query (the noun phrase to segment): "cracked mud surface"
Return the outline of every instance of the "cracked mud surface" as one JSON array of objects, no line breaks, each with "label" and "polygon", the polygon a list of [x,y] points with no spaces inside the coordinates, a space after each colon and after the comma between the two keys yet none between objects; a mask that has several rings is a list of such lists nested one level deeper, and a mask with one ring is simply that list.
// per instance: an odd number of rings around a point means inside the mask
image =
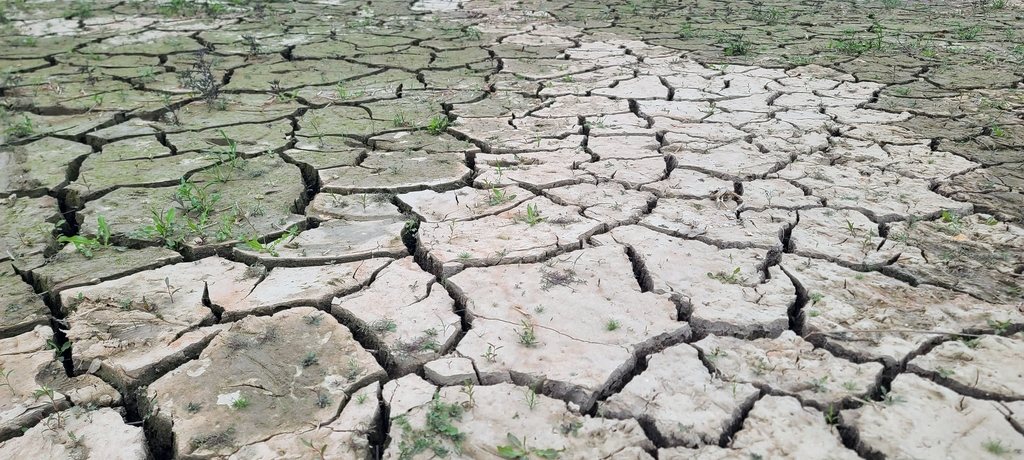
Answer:
[{"label": "cracked mud surface", "polygon": [[0,457],[99,459],[485,459],[1024,458],[1024,7],[1018,0],[837,2],[486,1],[82,1],[2,3],[0,23]]}]

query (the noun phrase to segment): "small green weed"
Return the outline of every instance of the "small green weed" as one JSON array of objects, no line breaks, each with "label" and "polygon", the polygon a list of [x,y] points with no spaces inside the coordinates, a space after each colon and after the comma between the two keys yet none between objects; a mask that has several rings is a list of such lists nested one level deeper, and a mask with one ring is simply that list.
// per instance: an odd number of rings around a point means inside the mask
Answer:
[{"label": "small green weed", "polygon": [[528,448],[525,435],[522,440],[510,433],[507,433],[507,439],[510,443],[509,445],[499,446],[496,447],[498,452],[503,458],[515,460],[529,460],[531,454],[548,459],[555,459],[566,449],[546,449]]}]

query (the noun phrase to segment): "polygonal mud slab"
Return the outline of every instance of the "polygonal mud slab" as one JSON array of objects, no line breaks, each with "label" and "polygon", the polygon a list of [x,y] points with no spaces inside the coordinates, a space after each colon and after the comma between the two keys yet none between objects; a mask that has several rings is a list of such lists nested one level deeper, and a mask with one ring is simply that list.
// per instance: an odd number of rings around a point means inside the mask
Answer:
[{"label": "polygonal mud slab", "polygon": [[142,411],[153,414],[147,422],[155,445],[173,449],[177,458],[188,459],[210,458],[235,452],[240,447],[264,441],[274,436],[290,433],[332,421],[356,390],[384,378],[384,372],[369,353],[362,349],[347,329],[328,315],[313,308],[301,307],[278,313],[271,317],[248,317],[233,324],[214,339],[198,358],[175,369],[148,386]]},{"label": "polygonal mud slab", "polygon": [[316,84],[336,84],[342,79],[354,78],[372,73],[375,69],[359,64],[338,60],[319,59],[314,61],[292,61],[280,62],[264,65],[243,67],[234,71],[228,84],[222,87],[224,90],[257,91],[270,91],[276,93],[291,91],[300,87]]},{"label": "polygonal mud slab", "polygon": [[669,95],[669,88],[665,87],[657,76],[648,75],[639,77],[629,80],[619,81],[618,84],[611,88],[598,88],[590,93],[596,96],[603,96],[620,99],[640,100],[653,99],[666,99]]},{"label": "polygonal mud slab", "polygon": [[49,291],[49,295],[53,296],[64,290],[109,280],[170,264],[181,262],[183,258],[177,253],[165,248],[152,247],[139,249],[131,249],[101,246],[90,249],[90,257],[76,249],[74,244],[69,243],[44,265],[27,271],[27,275],[39,293]]},{"label": "polygonal mud slab", "polygon": [[332,301],[330,311],[344,323],[350,325],[362,343],[369,344],[380,361],[395,373],[400,375],[416,371],[424,363],[446,353],[454,344],[461,330],[460,317],[454,313],[454,303],[442,286],[436,283],[434,276],[421,270],[410,256],[392,263],[378,273],[370,286],[360,291],[344,297],[336,298]]},{"label": "polygonal mud slab", "polygon": [[502,154],[498,155],[480,154],[476,156],[476,164],[477,174],[472,185],[479,188],[518,186],[531,190],[542,190],[582,183],[597,183],[597,178],[590,173],[580,170],[579,166],[591,161],[591,156],[579,150],[560,149],[552,152],[544,152],[517,154]]},{"label": "polygonal mud slab", "polygon": [[448,357],[426,363],[423,367],[423,372],[426,379],[438,385],[442,385],[475,384],[479,383],[472,360],[465,358],[460,358]]},{"label": "polygonal mud slab", "polygon": [[788,458],[795,459],[824,458],[840,460],[856,460],[860,458],[855,452],[845,448],[836,430],[827,424],[823,414],[811,408],[802,407],[796,398],[770,395],[764,397],[756,403],[744,422],[741,430],[737,432],[727,448],[715,446],[706,446],[696,450],[680,448],[658,450],[660,460],[746,460],[756,458]]},{"label": "polygonal mud slab", "polygon": [[[527,388],[504,383],[472,387],[468,395],[463,387],[443,387],[433,398],[406,411],[391,410],[391,441],[382,458],[389,460],[433,458],[435,450],[417,451],[414,446],[415,439],[426,439],[429,446],[442,448],[456,460],[509,457],[500,453],[499,448],[509,449],[515,446],[512,437],[529,449],[550,450],[557,458],[579,460],[601,458],[613,458],[627,460],[647,460],[653,458],[645,452],[654,448],[635,419],[611,420],[578,415],[566,409],[566,403],[540,394],[533,395]],[[457,449],[452,435],[464,437]],[[439,418],[444,421],[441,427],[427,421]],[[439,431],[443,426],[450,427],[446,432]]]},{"label": "polygonal mud slab", "polygon": [[579,207],[558,205],[543,197],[534,197],[506,211],[472,220],[420,224],[418,234],[417,255],[426,257],[430,271],[438,272],[445,264],[456,263],[468,266],[482,266],[506,263],[533,263],[563,250],[573,250],[581,247],[583,240],[603,227],[603,223],[582,216]]},{"label": "polygonal mud slab", "polygon": [[678,166],[695,170],[719,177],[731,180],[745,180],[765,178],[769,174],[783,169],[796,157],[795,153],[780,151],[770,151],[764,152],[754,145],[741,141],[731,143],[705,150],[693,150],[671,144],[663,147],[662,151],[671,154]]},{"label": "polygonal mud slab", "polygon": [[656,158],[644,158],[632,160],[611,159],[590,163],[581,164],[581,169],[594,175],[601,181],[614,181],[622,184],[630,188],[635,188],[665,179],[668,171],[668,163],[660,156]]},{"label": "polygonal mud slab", "polygon": [[6,339],[0,339],[0,370],[5,376],[3,390],[0,394],[0,440],[6,440],[21,434],[21,428],[34,425],[58,410],[63,410],[70,406],[68,398],[60,392],[54,392],[52,401],[46,397],[37,397],[33,394],[40,386],[40,381],[55,358],[54,351],[47,346],[53,339],[53,332],[49,326],[38,326],[32,331]]},{"label": "polygonal mud slab", "polygon": [[[272,269],[256,286],[252,291],[243,296],[218,305],[221,322],[229,322],[238,320],[250,315],[268,315],[284,309],[300,306],[308,306],[326,310],[334,297],[347,295],[367,285],[370,281],[391,259],[378,258],[356,262],[306,267],[280,267]],[[261,270],[257,265],[246,270]]]},{"label": "polygonal mud slab", "polygon": [[262,249],[239,245],[232,249],[234,257],[248,264],[260,263],[267,267],[299,267],[344,262],[349,262],[377,257],[399,258],[408,255],[408,250],[402,239],[402,232],[406,225],[405,221],[399,218],[387,218],[378,220],[356,221],[334,219],[323,222],[315,228],[305,230],[293,236],[286,236],[281,239],[264,244]]},{"label": "polygonal mud slab", "polygon": [[902,245],[882,245],[885,239],[879,236],[878,225],[859,212],[848,209],[817,208],[800,211],[800,223],[793,227],[790,237],[788,251],[801,257],[812,257],[822,259],[845,266],[862,269],[890,264],[900,257],[901,251],[908,249]]},{"label": "polygonal mud slab", "polygon": [[322,144],[318,141],[313,145],[303,145],[285,151],[280,155],[288,161],[295,164],[309,165],[315,169],[324,169],[345,166],[356,166],[364,157],[366,151],[365,147],[350,139],[338,140],[340,138],[333,138],[329,140],[325,137]]},{"label": "polygonal mud slab", "polygon": [[216,257],[175,264],[94,285],[63,291],[60,295],[60,304],[68,325],[67,336],[72,343],[75,372],[95,374],[119,388],[129,389],[152,382],[163,373],[194,357],[221,329],[204,327],[217,321],[211,308],[251,292],[259,278],[247,278],[245,265]]},{"label": "polygonal mud slab", "polygon": [[460,138],[464,137],[485,151],[496,153],[526,152],[543,146],[543,141],[553,139],[562,139],[582,132],[577,117],[555,118],[548,119],[532,117],[526,117],[513,121],[512,117],[506,118],[461,118],[453,125],[449,126],[449,131]]},{"label": "polygonal mud slab", "polygon": [[856,410],[843,411],[843,424],[851,426],[858,430],[859,438],[856,448],[863,457],[882,456],[889,458],[999,458],[991,455],[990,445],[1001,447],[1002,452],[1016,454],[1024,450],[1024,440],[1005,418],[997,403],[964,396],[913,374],[900,374],[893,382],[883,401],[866,405]]},{"label": "polygonal mud slab", "polygon": [[198,131],[249,123],[268,123],[295,114],[298,110],[307,108],[292,98],[282,100],[263,94],[233,94],[229,96],[222,96],[216,103],[225,105],[213,107],[201,99],[177,109],[172,117],[165,116],[157,126],[164,132],[169,133]]},{"label": "polygonal mud slab", "polygon": [[0,194],[16,193],[32,196],[40,196],[53,189],[57,188],[68,180],[68,166],[92,152],[90,146],[53,137],[46,137],[40,140],[20,146],[4,147],[0,151]]},{"label": "polygonal mud slab", "polygon": [[646,370],[634,378],[618,393],[614,394],[599,406],[611,418],[635,418],[648,426],[659,445],[696,447],[703,444],[716,445],[727,440],[722,438],[742,419],[743,414],[749,410],[760,395],[760,390],[747,383],[729,385],[728,381],[711,375],[693,347],[684,344],[671,347],[648,357]]},{"label": "polygonal mud slab", "polygon": [[[306,215],[322,220],[340,219],[358,221],[397,219],[404,216],[400,210],[391,202],[395,195],[388,194],[361,194],[339,195],[332,193],[318,193],[306,208]],[[435,193],[429,191],[413,193]]]},{"label": "polygonal mud slab", "polygon": [[788,327],[788,309],[796,302],[796,290],[790,280],[776,267],[770,266],[777,261],[775,253],[757,249],[720,249],[698,241],[677,239],[639,226],[628,226],[617,228],[594,239],[601,243],[625,244],[639,267],[638,273],[645,291],[668,295],[680,310],[681,319],[687,319],[693,328],[704,333],[733,336],[744,338],[776,337]]},{"label": "polygonal mud slab", "polygon": [[661,197],[672,198],[702,199],[721,195],[722,191],[734,191],[734,182],[723,180],[694,170],[682,168],[676,168],[671,171],[668,177],[658,182],[643,185],[640,190],[651,192]]},{"label": "polygonal mud slab", "polygon": [[274,436],[264,441],[243,446],[230,456],[228,460],[255,460],[304,459],[315,450],[323,460],[373,459],[369,437],[379,422],[380,415],[379,382],[373,383],[355,391],[337,419],[326,425],[313,427],[304,427],[293,432]]},{"label": "polygonal mud slab", "polygon": [[471,328],[458,346],[459,353],[474,360],[482,383],[511,382],[540,385],[544,393],[576,403],[584,412],[634,367],[636,360],[653,349],[683,341],[691,332],[685,323],[680,323],[677,307],[663,297],[641,292],[632,273],[632,266],[621,246],[609,245],[570,253],[541,264],[470,268],[448,279],[448,285],[460,303],[465,305]]},{"label": "polygonal mud slab", "polygon": [[[55,224],[62,219],[56,198],[46,196],[35,198],[22,198],[14,194],[5,198],[0,198],[0,226],[4,229],[3,234],[0,238],[0,261],[15,260],[26,258],[31,259],[40,259],[46,247],[54,242]],[[34,263],[28,260],[17,263],[20,269],[25,263]]]},{"label": "polygonal mud slab", "polygon": [[67,186],[69,204],[79,207],[87,201],[93,200],[121,187],[163,187],[175,185],[186,175],[203,169],[218,162],[215,156],[197,153],[187,153],[179,155],[122,160],[107,157],[102,155],[91,155],[83,162],[77,179]]},{"label": "polygonal mud slab", "polygon": [[0,262],[0,339],[4,339],[28,332],[39,326],[48,326],[50,311],[40,296],[36,295],[31,286],[23,281],[21,277],[16,273],[10,262]]},{"label": "polygonal mud slab", "polygon": [[[132,245],[183,245],[192,257],[204,257],[239,241],[275,238],[292,227],[304,228],[306,218],[300,214],[307,200],[301,170],[274,155],[265,155],[247,160],[235,159],[234,166],[222,164],[192,175],[186,180],[177,182],[177,187],[129,189],[119,189],[88,204],[77,216],[83,235],[97,235],[99,215],[103,215],[114,237]],[[168,235],[161,235],[154,221],[157,217],[170,220]],[[169,219],[167,213],[174,210],[174,217]]]},{"label": "polygonal mud slab", "polygon": [[656,199],[652,193],[628,189],[617,183],[611,182],[597,184],[584,183],[555,188],[547,190],[547,196],[557,203],[565,205],[579,206],[582,210],[583,215],[592,219],[604,222],[610,226],[635,223],[654,206]]},{"label": "polygonal mud slab", "polygon": [[640,225],[652,230],[670,235],[696,240],[723,248],[748,248],[781,249],[783,239],[787,230],[795,226],[797,222],[796,212],[774,209],[762,211],[738,211],[728,198],[732,192],[720,190],[719,199],[687,200],[671,198],[660,199],[652,212],[640,221]]},{"label": "polygonal mud slab", "polygon": [[821,409],[868,396],[874,392],[882,376],[883,365],[875,362],[856,364],[834,356],[824,349],[816,348],[791,331],[785,331],[777,338],[748,341],[711,335],[693,344],[711,364],[720,377],[729,381],[750,383],[770,394],[794,396],[804,404],[815,406]]},{"label": "polygonal mud slab", "polygon": [[94,159],[105,161],[117,161],[147,159],[151,159],[157,157],[162,157],[170,155],[172,151],[161,143],[153,136],[140,136],[119,140],[103,145],[101,151],[94,156]]},{"label": "polygonal mud slab", "polygon": [[823,206],[824,202],[821,198],[808,195],[801,189],[786,181],[775,179],[749,181],[743,183],[742,210],[763,210],[769,208],[779,208],[793,210],[809,209]]},{"label": "polygonal mud slab", "polygon": [[1015,223],[999,222],[992,216],[978,215],[960,216],[950,214],[935,221],[910,223],[898,222],[888,225],[888,239],[882,250],[892,247],[889,251],[902,250],[901,257],[893,264],[885,268],[886,272],[924,283],[945,287],[994,303],[1012,303],[1024,297],[1024,288],[1018,272],[1024,264],[1024,256],[1018,248],[1024,247],[1024,228]]},{"label": "polygonal mud slab", "polygon": [[1024,369],[1020,366],[1024,359],[1024,342],[1017,338],[986,335],[979,338],[947,341],[925,354],[915,357],[907,366],[907,370],[930,378],[935,382],[952,389],[958,393],[978,398],[1002,400],[1024,400]]},{"label": "polygonal mud slab", "polygon": [[958,202],[932,192],[928,181],[911,178],[892,172],[884,172],[862,163],[853,162],[830,165],[831,161],[815,154],[806,161],[797,162],[778,172],[779,177],[793,181],[810,190],[812,194],[825,199],[831,208],[856,210],[878,223],[905,220],[913,217],[917,219],[937,217],[943,211],[956,212],[959,216],[972,213],[973,206],[969,203]]},{"label": "polygonal mud slab", "polygon": [[[1020,191],[1024,181],[1024,162],[1002,164],[986,168],[979,169],[953,178],[948,182],[940,184],[936,191],[954,199],[968,201],[975,204],[978,211],[993,215],[1002,221],[1024,222],[1024,206],[1024,192]],[[970,213],[962,211],[957,214],[964,215]]]},{"label": "polygonal mud slab", "polygon": [[65,458],[69,459],[86,458],[99,458],[113,460],[147,460],[151,458],[142,428],[126,424],[119,413],[113,409],[103,408],[96,410],[88,410],[82,407],[77,407],[60,412],[58,424],[56,415],[28,430],[22,436],[0,444],[0,456],[7,458]]},{"label": "polygonal mud slab", "polygon": [[439,191],[456,189],[471,177],[472,172],[466,166],[464,156],[460,154],[444,153],[429,154],[422,151],[408,152],[372,152],[356,167],[344,167],[327,169],[318,171],[323,185],[322,191],[347,194],[352,193],[382,192],[401,193],[428,189]]},{"label": "polygonal mud slab", "polygon": [[433,133],[429,130],[400,131],[382,134],[369,139],[368,144],[377,150],[393,151],[422,150],[429,153],[458,152],[468,153],[479,151],[473,144],[459,140],[449,134],[443,133],[439,134]]},{"label": "polygonal mud slab", "polygon": [[398,195],[396,199],[418,217],[422,224],[443,222],[452,220],[463,221],[507,211],[527,200],[534,197],[533,193],[516,186],[509,186],[500,188],[493,187],[485,190],[467,187],[441,193],[430,190],[414,192]]},{"label": "polygonal mud slab", "polygon": [[194,151],[205,151],[209,153],[226,152],[233,150],[236,154],[250,156],[262,154],[269,151],[280,151],[289,144],[292,127],[290,120],[285,119],[266,123],[235,125],[195,132],[191,131],[168,134],[166,138],[168,144],[172,145],[177,153],[184,153]]},{"label": "polygonal mud slab", "polygon": [[875,272],[858,272],[826,262],[808,259],[802,261],[786,260],[782,267],[806,293],[813,303],[805,308],[802,324],[805,339],[818,346],[823,346],[835,355],[856,361],[881,360],[891,365],[898,363],[945,335],[993,329],[987,321],[1009,321],[1012,325],[1024,321],[1024,314],[1014,305],[988,303],[948,290],[926,285],[913,287],[903,282]]}]

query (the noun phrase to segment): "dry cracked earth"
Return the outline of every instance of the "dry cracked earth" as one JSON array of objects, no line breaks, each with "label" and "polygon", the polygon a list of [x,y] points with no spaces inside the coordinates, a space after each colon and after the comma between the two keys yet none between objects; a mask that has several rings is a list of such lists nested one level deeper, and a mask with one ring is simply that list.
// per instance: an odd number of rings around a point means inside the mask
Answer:
[{"label": "dry cracked earth", "polygon": [[1024,458],[1024,9],[1015,1],[516,1],[89,1],[8,1],[2,7],[0,184],[0,458],[155,459],[963,459]]}]

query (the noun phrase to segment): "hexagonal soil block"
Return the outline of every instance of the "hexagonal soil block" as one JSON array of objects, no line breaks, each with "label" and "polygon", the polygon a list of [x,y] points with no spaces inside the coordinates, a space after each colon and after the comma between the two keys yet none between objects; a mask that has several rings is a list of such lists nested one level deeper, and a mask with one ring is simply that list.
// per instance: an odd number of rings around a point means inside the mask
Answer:
[{"label": "hexagonal soil block", "polygon": [[351,193],[383,192],[400,193],[429,189],[437,191],[457,189],[468,180],[472,173],[466,165],[464,156],[460,154],[442,153],[431,154],[421,151],[411,152],[373,152],[357,167],[344,167],[320,170],[320,177],[323,182],[323,191],[346,194]]},{"label": "hexagonal soil block", "polygon": [[687,318],[691,326],[704,333],[734,336],[742,338],[775,337],[788,328],[788,309],[796,302],[796,290],[791,281],[776,267],[767,267],[775,256],[767,251],[756,249],[722,249],[696,241],[678,239],[637,226],[617,227],[608,234],[593,238],[601,242],[612,242],[627,245],[639,267],[639,276],[646,289],[661,294],[667,294],[679,306],[682,318]]},{"label": "hexagonal soil block", "polygon": [[984,458],[985,452],[993,452],[992,446],[1005,453],[1015,453],[1024,450],[1024,441],[996,405],[989,401],[964,396],[913,374],[901,374],[892,382],[891,389],[881,402],[865,405],[858,409],[843,412],[843,424],[852,426],[858,431],[859,441],[856,447],[862,457],[879,456],[890,458]]},{"label": "hexagonal soil block", "polygon": [[893,366],[941,339],[942,335],[986,331],[993,329],[987,321],[1009,321],[1011,325],[1024,322],[1024,316],[1014,304],[992,304],[949,290],[927,285],[913,287],[903,282],[875,272],[858,272],[829,263],[808,259],[803,262],[795,261],[783,261],[783,267],[812,300],[818,298],[810,308],[817,312],[813,315],[805,313],[802,318],[804,337],[817,346],[823,346],[837,356],[848,357],[857,361],[882,360]]},{"label": "hexagonal soil block", "polygon": [[156,444],[172,448],[176,458],[189,459],[212,458],[234,452],[243,446],[265,442],[273,437],[308,430],[311,421],[315,427],[333,420],[356,390],[386,377],[373,357],[354,340],[348,330],[328,315],[313,308],[303,307],[280,312],[272,317],[248,317],[233,324],[212,341],[197,359],[184,364],[149,385],[142,410],[152,415],[148,422]]},{"label": "hexagonal soil block", "polygon": [[91,153],[92,149],[86,145],[52,137],[46,137],[40,140],[20,146],[3,147],[0,151],[0,194],[18,193],[30,196],[42,196],[49,190],[57,188],[67,182],[68,165]]},{"label": "hexagonal soil block", "polygon": [[417,251],[419,255],[427,258],[430,270],[436,272],[446,264],[456,263],[468,266],[484,266],[505,263],[534,263],[560,251],[581,248],[582,240],[602,228],[604,224],[595,220],[580,216],[580,207],[558,205],[543,197],[534,197],[506,211],[474,220],[424,223],[419,226]]},{"label": "hexagonal soil block", "polygon": [[752,383],[767,393],[797,397],[803,403],[823,409],[827,406],[836,405],[867,397],[874,392],[882,376],[883,365],[875,362],[856,364],[834,356],[826,350],[818,348],[800,338],[793,331],[785,331],[777,338],[748,341],[711,335],[693,344],[713,366],[717,374],[727,381]]},{"label": "hexagonal soil block", "polygon": [[722,439],[752,406],[760,395],[760,391],[749,383],[730,384],[728,380],[711,375],[694,348],[688,345],[676,345],[648,357],[646,370],[634,378],[619,392],[609,397],[601,406],[607,415],[614,418],[636,418],[649,426],[658,440],[658,445],[696,447],[702,444],[718,445]]},{"label": "hexagonal soil block", "polygon": [[205,327],[216,321],[212,306],[226,303],[251,292],[259,278],[247,278],[245,265],[215,257],[175,264],[94,285],[63,291],[60,295],[60,303],[68,325],[67,336],[73,344],[75,372],[96,374],[117,387],[128,389],[151,382],[164,373],[197,355],[221,329]]},{"label": "hexagonal soil block", "polygon": [[824,208],[801,210],[799,224],[794,226],[791,234],[789,251],[801,257],[815,257],[852,268],[866,269],[890,264],[900,256],[902,250],[910,249],[902,245],[882,245],[885,239],[879,236],[878,225],[859,212],[852,210],[839,210]]},{"label": "hexagonal soil block", "polygon": [[369,343],[379,358],[395,373],[401,375],[415,371],[426,362],[436,358],[450,350],[461,330],[460,317],[454,313],[454,302],[441,285],[437,284],[434,276],[421,270],[410,256],[390,264],[379,273],[369,287],[347,296],[334,299],[331,303],[331,312],[355,330],[362,343]]},{"label": "hexagonal soil block", "polygon": [[465,307],[471,328],[457,347],[460,354],[474,359],[482,383],[509,382],[539,384],[545,393],[576,403],[586,412],[596,400],[633,368],[638,358],[655,348],[679,342],[690,336],[689,326],[679,322],[678,311],[669,300],[651,293],[642,293],[632,273],[632,266],[622,246],[608,245],[567,254],[542,264],[505,265],[485,268],[470,268],[448,279],[448,286]]},{"label": "hexagonal soil block", "polygon": [[659,450],[659,460],[744,460],[754,458],[823,458],[847,460],[856,460],[860,458],[855,452],[844,447],[837,430],[827,424],[823,414],[811,408],[802,407],[797,398],[769,395],[756,402],[744,422],[741,430],[737,432],[727,448],[715,446],[706,446],[696,450],[680,448]]},{"label": "hexagonal soil block", "polygon": [[[653,458],[645,452],[653,447],[635,420],[611,420],[578,415],[566,408],[566,403],[538,394],[533,394],[529,389],[505,383],[490,386],[460,387],[444,387],[432,398],[402,412],[392,409],[391,441],[383,456],[387,460],[403,458],[427,459],[440,450],[449,453],[453,459],[462,460],[497,457],[502,452],[529,451],[537,449],[557,458],[578,460],[601,458],[612,458],[628,460],[648,460]],[[427,449],[418,449],[423,444]]]},{"label": "hexagonal soil block", "polygon": [[58,425],[56,415],[28,430],[22,436],[0,444],[0,454],[7,458],[100,458],[114,460],[147,460],[151,458],[144,433],[141,427],[128,425],[117,411],[107,408],[88,410],[82,407],[77,407],[60,412],[60,421]]}]

